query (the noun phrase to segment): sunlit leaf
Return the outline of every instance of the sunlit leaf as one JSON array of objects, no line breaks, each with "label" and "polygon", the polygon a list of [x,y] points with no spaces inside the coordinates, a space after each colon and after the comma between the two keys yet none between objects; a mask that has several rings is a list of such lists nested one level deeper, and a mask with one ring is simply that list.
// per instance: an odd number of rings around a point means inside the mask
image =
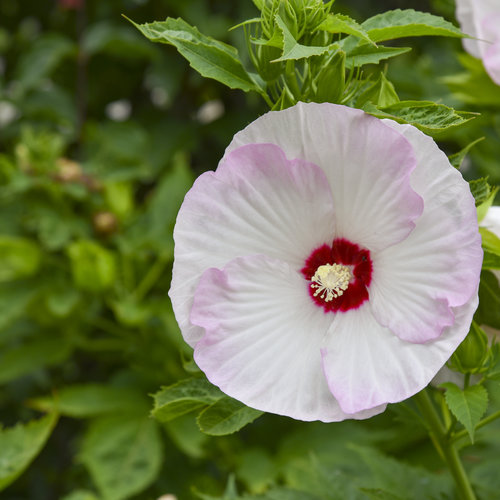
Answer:
[{"label": "sunlit leaf", "polygon": [[181,19],[168,18],[162,22],[156,22],[139,25],[131,21],[142,34],[152,41],[173,45],[189,62],[191,66],[203,76],[217,80],[231,88],[247,91],[257,90],[257,87],[244,68],[239,58],[237,50],[233,47],[202,34],[198,30]]},{"label": "sunlit leaf", "polygon": [[466,429],[472,442],[474,441],[474,431],[476,426],[486,411],[488,403],[488,395],[486,389],[480,385],[476,385],[470,386],[463,390],[451,382],[443,383],[442,387],[446,388],[445,397],[446,402],[450,410],[460,423],[462,423]]},{"label": "sunlit leaf", "polygon": [[156,419],[162,422],[167,422],[192,411],[201,409],[206,406],[210,405],[221,399],[224,395],[218,388],[209,383],[206,379],[200,378],[191,378],[179,382],[171,386],[163,388],[154,395],[154,407],[152,414]]},{"label": "sunlit leaf", "polygon": [[226,396],[220,399],[201,412],[197,419],[198,424],[201,430],[207,434],[212,435],[225,435],[234,433],[253,421],[264,413],[264,412],[250,408],[238,401]]}]

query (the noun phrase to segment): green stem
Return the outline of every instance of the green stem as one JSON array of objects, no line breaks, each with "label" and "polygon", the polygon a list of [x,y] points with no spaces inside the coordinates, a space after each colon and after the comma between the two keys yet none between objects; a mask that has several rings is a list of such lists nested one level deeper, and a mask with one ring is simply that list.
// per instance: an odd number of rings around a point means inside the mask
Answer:
[{"label": "green stem", "polygon": [[[475,428],[476,430],[486,425],[495,420],[500,418],[500,411],[498,411],[494,413],[483,419],[479,422]],[[464,429],[452,435],[452,442],[458,441],[459,440],[468,435],[468,431]]]},{"label": "green stem", "polygon": [[156,283],[160,277],[163,272],[168,261],[165,257],[159,256],[155,263],[152,265],[146,274],[143,279],[139,284],[133,294],[135,298],[138,302],[143,298]]},{"label": "green stem", "polygon": [[473,491],[469,480],[459,456],[458,452],[453,443],[448,437],[444,425],[433,404],[426,389],[417,394],[414,398],[427,424],[430,437],[439,454],[447,464],[451,472],[457,487],[459,493],[463,500],[477,500]]},{"label": "green stem", "polygon": [[301,96],[301,91],[298,85],[297,80],[297,76],[295,70],[295,64],[293,60],[287,60],[285,65],[286,77],[286,81],[295,99],[299,100]]}]

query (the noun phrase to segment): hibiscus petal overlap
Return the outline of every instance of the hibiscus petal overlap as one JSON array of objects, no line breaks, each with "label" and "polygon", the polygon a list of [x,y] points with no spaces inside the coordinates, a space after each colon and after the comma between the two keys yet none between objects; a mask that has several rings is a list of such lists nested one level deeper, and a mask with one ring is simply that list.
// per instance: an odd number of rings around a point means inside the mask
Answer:
[{"label": "hibiscus petal overlap", "polygon": [[360,111],[338,105],[301,103],[288,110],[265,114],[235,136],[217,170],[201,175],[181,206],[174,234],[176,247],[171,291],[173,308],[185,339],[194,347],[194,359],[212,382],[231,396],[255,408],[306,420],[338,421],[347,418],[366,418],[384,410],[386,404],[404,400],[426,386],[465,336],[477,304],[477,291],[482,254],[473,199],[466,183],[430,138],[413,128],[374,118]]}]

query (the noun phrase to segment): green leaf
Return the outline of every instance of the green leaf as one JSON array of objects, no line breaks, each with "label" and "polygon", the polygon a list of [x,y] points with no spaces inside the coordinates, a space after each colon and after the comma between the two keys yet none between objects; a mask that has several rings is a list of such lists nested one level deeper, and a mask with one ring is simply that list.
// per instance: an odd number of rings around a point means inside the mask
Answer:
[{"label": "green leaf", "polygon": [[202,458],[206,453],[204,446],[209,438],[209,436],[201,432],[194,418],[191,415],[187,414],[164,423],[164,429],[175,444],[183,453],[189,457],[196,458]]},{"label": "green leaf", "polygon": [[447,405],[452,413],[462,425],[463,424],[470,436],[471,442],[474,442],[474,431],[476,426],[486,411],[488,404],[488,395],[486,389],[480,385],[475,385],[467,387],[464,391],[453,383],[449,382],[441,385],[446,388],[445,397]]},{"label": "green leaf", "polygon": [[152,420],[148,418],[126,415],[116,415],[107,417],[102,417],[93,421],[83,439],[80,457],[82,462],[88,470],[101,495],[104,500],[122,500],[143,491],[155,480],[161,467],[162,459],[161,437],[157,424]]},{"label": "green leaf", "polygon": [[499,189],[499,186],[491,187],[490,185],[490,194],[485,200],[480,202],[476,207],[478,220],[479,224],[483,220],[487,213],[489,209],[492,205],[497,193]]},{"label": "green leaf", "polygon": [[50,75],[64,59],[76,52],[76,45],[71,39],[54,33],[44,35],[31,44],[29,50],[23,53],[16,69],[16,80],[19,84],[20,90],[25,92],[37,87],[42,80]]},{"label": "green leaf", "polygon": [[13,380],[43,367],[58,364],[69,357],[72,351],[72,347],[66,340],[54,335],[49,335],[44,331],[39,337],[32,340],[26,340],[22,343],[10,349],[3,347],[0,356],[0,384]]},{"label": "green leaf", "polygon": [[69,494],[64,496],[61,500],[99,500],[97,496],[93,492],[85,490],[79,490],[81,489],[73,491]]},{"label": "green leaf", "polygon": [[75,285],[83,290],[94,292],[100,292],[112,286],[116,277],[116,264],[115,257],[113,253],[96,242],[91,240],[81,240],[73,243],[67,248],[71,263],[71,269]]},{"label": "green leaf", "polygon": [[180,53],[189,61],[190,65],[204,77],[215,79],[233,89],[240,89],[246,91],[258,91],[257,87],[243,67],[238,55],[238,51],[233,47],[202,34],[198,30],[181,19],[168,18],[162,22],[156,22],[139,25],[131,21],[142,34],[152,41],[174,45]]},{"label": "green leaf", "polygon": [[115,24],[109,19],[92,23],[86,29],[82,41],[82,48],[88,56],[93,56],[99,53],[107,53],[111,55],[131,59],[140,59],[142,58],[153,59],[155,55],[155,48],[152,46],[134,30],[129,25]]},{"label": "green leaf", "polygon": [[482,240],[482,248],[497,255],[500,255],[500,238],[495,234],[484,227],[480,227],[479,230]]},{"label": "green leaf", "polygon": [[315,56],[322,55],[330,49],[330,46],[307,46],[299,44],[288,29],[285,23],[277,13],[275,19],[275,20],[283,35],[283,51],[281,57],[272,61],[274,62],[290,60],[295,60]]},{"label": "green leaf", "polygon": [[466,53],[463,53],[458,56],[460,63],[464,66],[467,71],[441,78],[440,80],[448,86],[455,98],[465,103],[480,106],[500,106],[500,94],[499,87],[486,72],[482,61]]},{"label": "green leaf", "polygon": [[40,266],[41,254],[39,247],[32,241],[26,238],[7,236],[0,236],[0,282],[5,282],[33,275],[37,272]]},{"label": "green leaf", "polygon": [[383,73],[380,73],[378,80],[375,82],[356,99],[356,107],[363,107],[368,101],[379,107],[389,106],[398,102],[399,102],[399,98],[392,83],[387,79]]},{"label": "green leaf", "polygon": [[379,118],[389,118],[401,123],[408,123],[418,128],[426,134],[431,135],[463,125],[475,117],[475,113],[457,111],[443,104],[437,104],[431,101],[401,101],[390,106],[378,108],[368,102],[363,109],[368,113]]},{"label": "green leaf", "polygon": [[462,149],[459,152],[449,156],[449,160],[452,165],[456,168],[459,169],[465,157],[468,153],[475,145],[485,139],[482,137],[470,143]]},{"label": "green leaf", "polygon": [[0,448],[1,452],[0,467],[0,491],[4,489],[19,476],[20,476],[42,449],[55,426],[57,421],[57,414],[50,414],[38,420],[34,420],[26,424],[19,424],[14,427],[5,429],[0,429]]},{"label": "green leaf", "polygon": [[129,387],[117,387],[106,385],[89,383],[78,385],[68,386],[54,392],[53,397],[44,397],[33,399],[29,401],[31,407],[44,411],[56,410],[59,414],[75,418],[88,418],[110,413],[139,413],[144,415],[148,410],[148,401],[141,392]]},{"label": "green leaf", "polygon": [[35,284],[30,280],[19,281],[4,283],[0,283],[0,331],[5,328],[17,318],[23,314],[25,310],[36,295],[38,291]]},{"label": "green leaf", "polygon": [[489,270],[500,270],[500,255],[486,251],[484,251],[483,263],[482,264],[482,269]]},{"label": "green leaf", "polygon": [[162,422],[167,422],[192,411],[197,410],[214,403],[225,396],[218,388],[209,383],[206,379],[200,378],[190,378],[179,382],[168,387],[162,388],[159,392],[154,395],[154,407],[152,413],[153,417]]},{"label": "green leaf", "polygon": [[477,323],[487,325],[500,330],[500,288],[498,280],[494,274],[490,271],[485,270],[481,272],[481,276],[479,288],[479,304],[476,314]]},{"label": "green leaf", "polygon": [[230,475],[228,479],[226,487],[224,493],[222,497],[214,497],[210,495],[206,495],[202,493],[195,491],[197,497],[201,500],[242,500],[238,493],[236,485],[236,481],[234,475]]},{"label": "green leaf", "polygon": [[197,422],[200,428],[204,433],[217,436],[231,434],[239,430],[263,414],[263,412],[249,407],[238,401],[226,396],[220,399],[205,409],[198,415]]},{"label": "green leaf", "polygon": [[320,30],[326,31],[330,33],[345,33],[364,40],[370,44],[375,45],[361,25],[348,16],[340,14],[329,14],[327,18],[322,22],[318,28]]},{"label": "green leaf", "polygon": [[460,38],[465,36],[458,28],[441,17],[430,14],[409,9],[404,10],[396,9],[397,10],[388,11],[370,18],[363,22],[362,26],[372,41],[377,42],[405,37],[422,36],[439,36],[456,37]]},{"label": "green leaf", "polygon": [[477,373],[481,370],[488,355],[488,337],[482,328],[480,328],[476,321],[472,321],[470,330],[466,337],[458,347],[450,359],[449,364],[451,368],[462,373]]},{"label": "green leaf", "polygon": [[408,52],[411,51],[411,47],[390,47],[380,46],[374,47],[370,45],[363,44],[349,50],[346,50],[346,67],[353,68],[362,66],[368,64],[378,64],[380,61],[395,57]]},{"label": "green leaf", "polygon": [[335,103],[340,102],[341,97],[345,89],[345,53],[339,49],[323,64],[316,77],[316,91],[314,97],[314,102],[328,102]]},{"label": "green leaf", "polygon": [[489,199],[491,195],[491,187],[489,183],[487,178],[474,179],[476,180],[469,181],[469,186],[472,194],[475,200],[476,207],[477,207]]},{"label": "green leaf", "polygon": [[378,488],[361,488],[360,490],[364,493],[370,498],[374,500],[404,500],[404,498],[393,494]]}]

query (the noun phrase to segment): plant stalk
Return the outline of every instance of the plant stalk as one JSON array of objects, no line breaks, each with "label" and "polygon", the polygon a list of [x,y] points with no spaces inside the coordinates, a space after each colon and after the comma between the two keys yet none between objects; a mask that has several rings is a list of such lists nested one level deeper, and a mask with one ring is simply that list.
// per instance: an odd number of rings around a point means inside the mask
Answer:
[{"label": "plant stalk", "polygon": [[461,461],[453,440],[447,434],[446,429],[432,402],[426,389],[425,389],[414,396],[414,398],[427,425],[430,437],[439,454],[447,464],[455,482],[460,496],[464,500],[477,500],[468,477]]}]

